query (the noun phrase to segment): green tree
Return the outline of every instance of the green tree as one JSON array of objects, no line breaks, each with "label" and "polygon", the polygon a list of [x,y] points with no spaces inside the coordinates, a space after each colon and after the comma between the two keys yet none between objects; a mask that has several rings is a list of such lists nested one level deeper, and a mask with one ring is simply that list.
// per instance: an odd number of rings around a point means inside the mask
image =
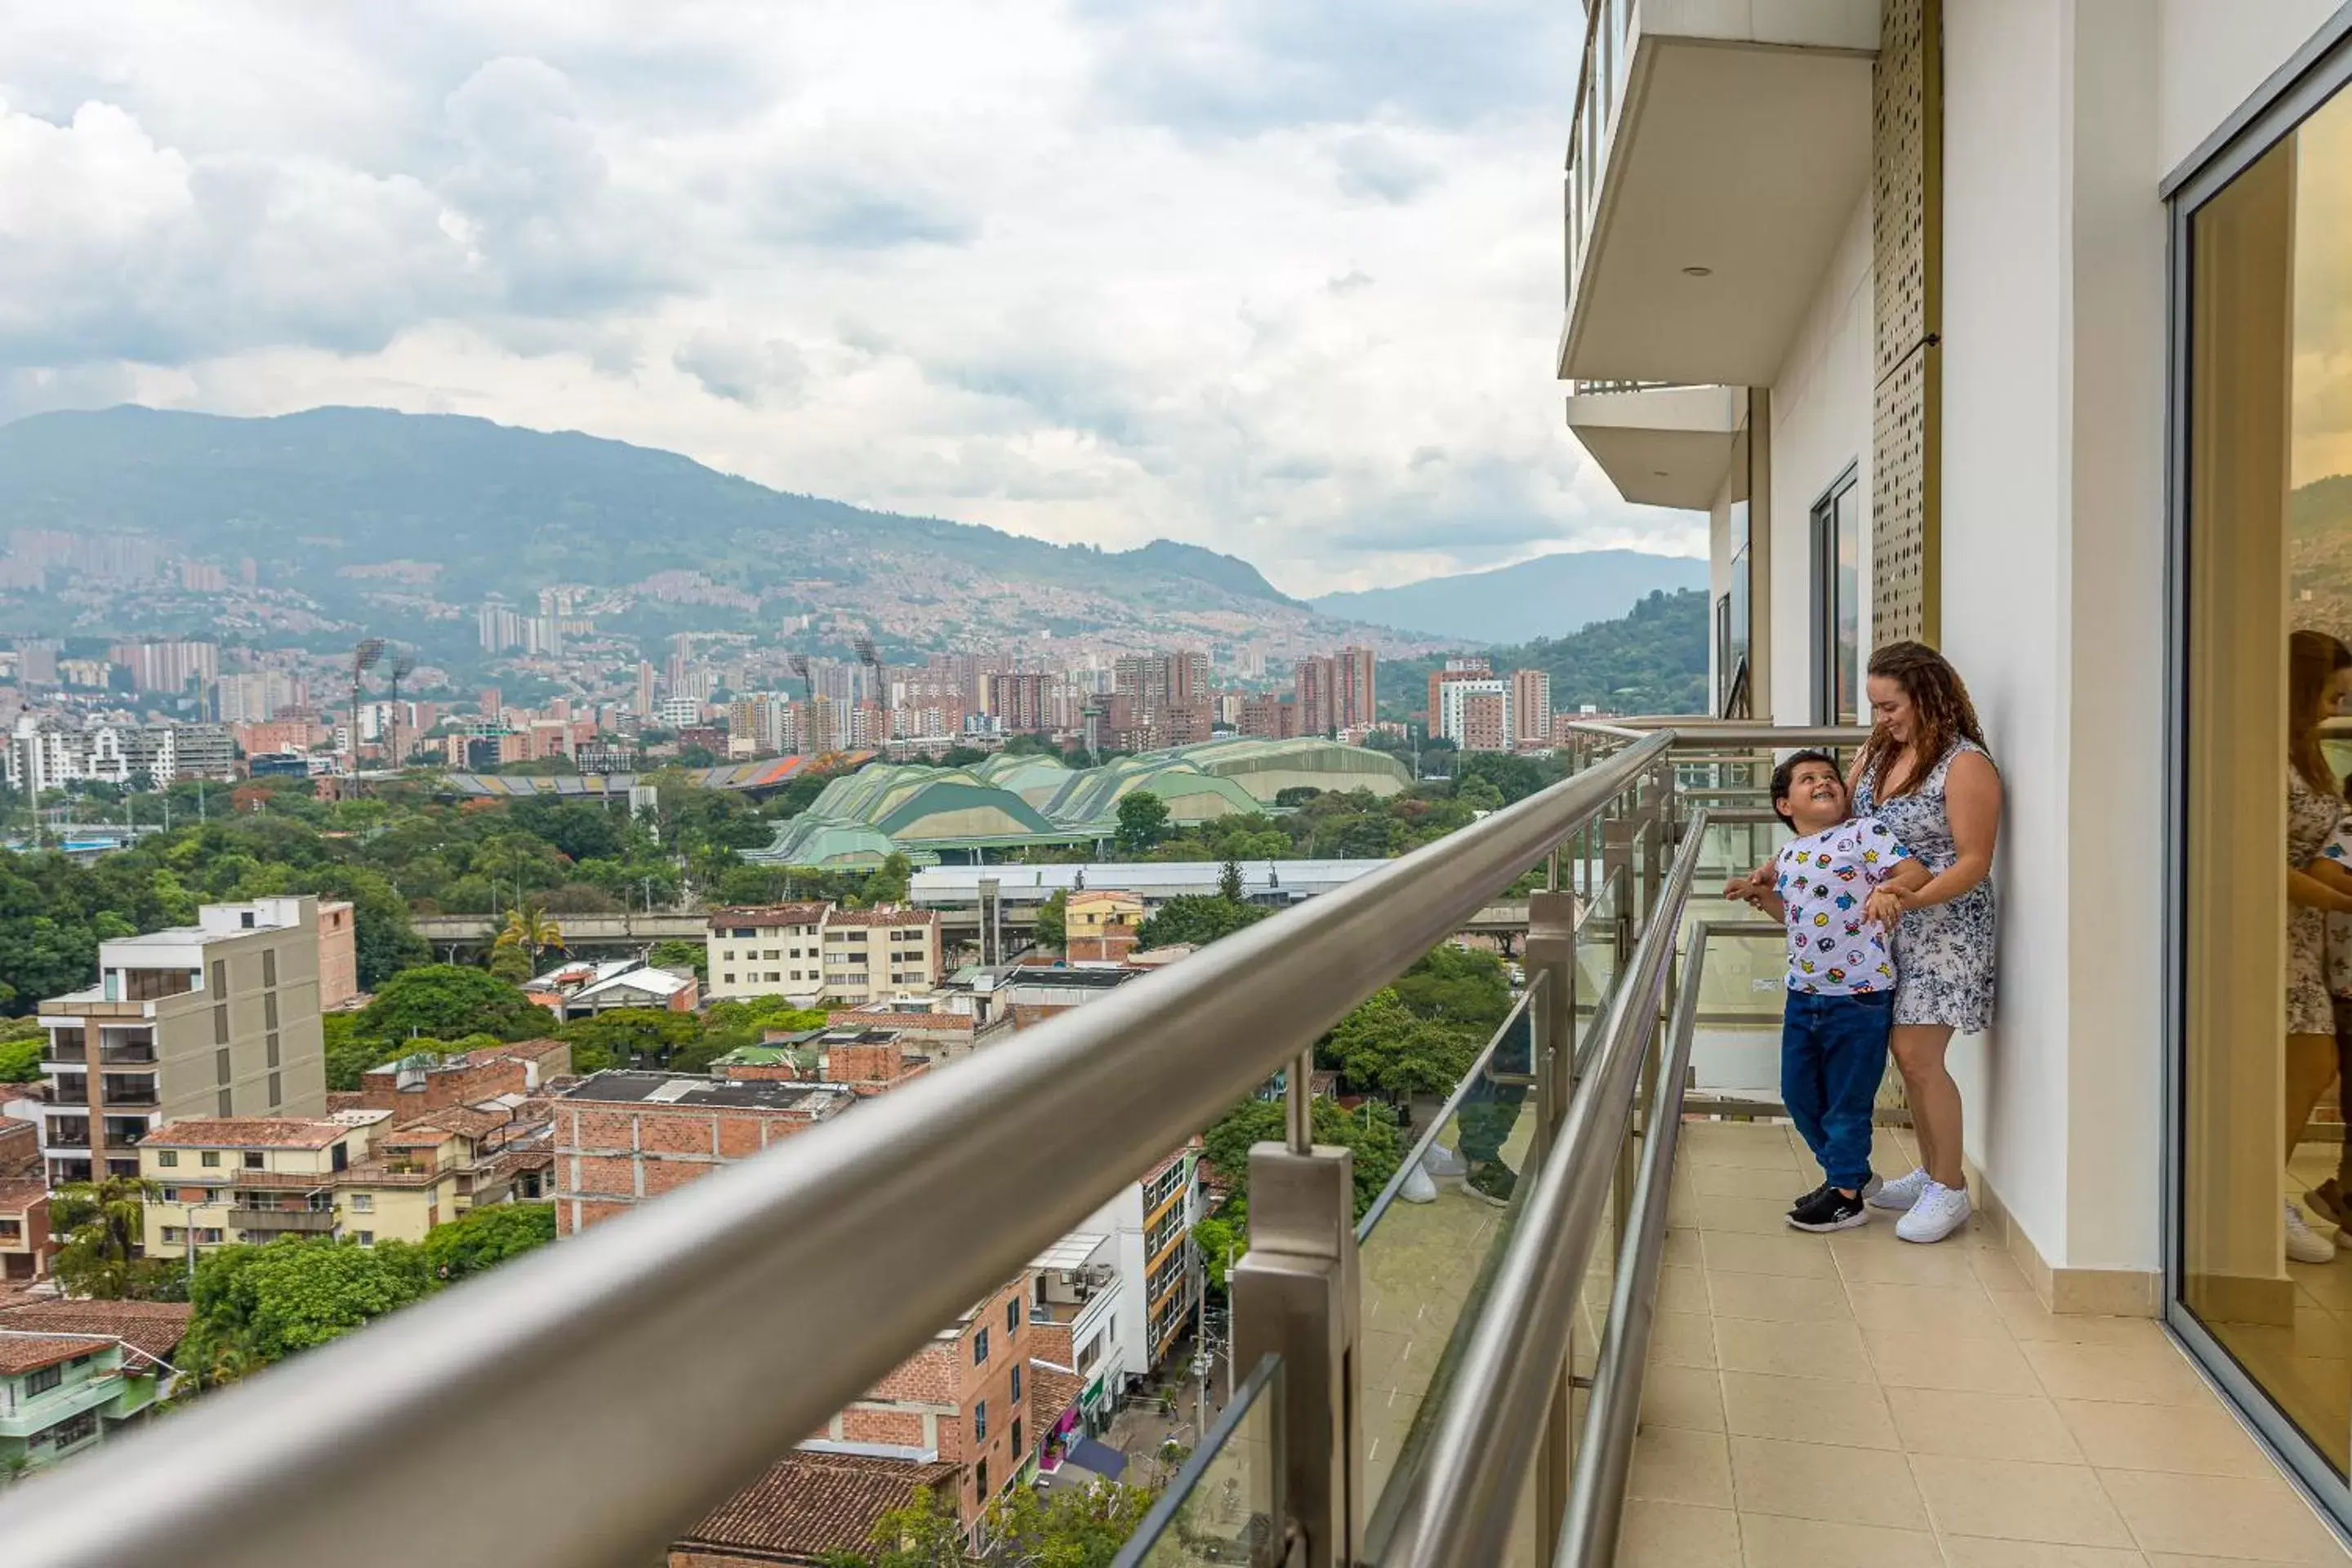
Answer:
[{"label": "green tree", "polygon": [[47,1041],[47,1031],[33,1018],[0,1019],[0,1083],[25,1083],[36,1081],[42,1076],[39,1067]]},{"label": "green tree", "polygon": [[1419,1017],[1468,1026],[1483,1037],[1499,1025],[1512,1005],[1511,988],[1501,959],[1495,953],[1464,948],[1448,942],[1433,949],[1393,982],[1391,987],[1401,1002]]},{"label": "green tree", "polygon": [[1015,1487],[989,1504],[985,1516],[985,1536],[998,1543],[993,1562],[1006,1568],[1108,1568],[1141,1523],[1152,1502],[1152,1493],[1139,1488],[1110,1482],[1100,1487],[1058,1490],[1049,1497],[1030,1487]]},{"label": "green tree", "polygon": [[530,1001],[518,987],[479,970],[451,964],[431,964],[405,971],[387,980],[369,1005],[355,1016],[354,1033],[378,1040],[397,1041],[415,1036],[446,1038],[485,1032],[503,1040],[520,1040],[551,1034],[555,1020],[546,1008]]},{"label": "green tree", "polygon": [[531,973],[535,973],[542,953],[550,950],[562,951],[564,945],[561,925],[546,914],[542,909],[529,905],[519,905],[509,911],[507,921],[493,942],[493,953],[512,951],[527,954]]},{"label": "green tree", "polygon": [[893,851],[869,877],[861,900],[867,908],[904,903],[909,896],[914,866],[905,854]]},{"label": "green tree", "polygon": [[558,1230],[554,1205],[541,1203],[507,1203],[476,1207],[457,1218],[431,1227],[422,1244],[426,1264],[434,1278],[450,1283],[480,1272],[554,1240]]},{"label": "green tree", "polygon": [[1138,928],[1138,946],[1144,949],[1187,944],[1200,946],[1255,924],[1274,912],[1266,907],[1237,902],[1219,896],[1181,895],[1168,900]]},{"label": "green tree", "polygon": [[54,1259],[54,1270],[60,1283],[74,1296],[117,1300],[138,1294],[136,1264],[143,1230],[144,1204],[161,1194],[155,1184],[137,1177],[108,1174],[91,1181],[66,1184],[56,1190],[50,1203],[51,1233],[62,1238]]},{"label": "green tree", "polygon": [[1057,890],[1038,908],[1034,917],[1034,938],[1038,948],[1060,952],[1066,947],[1066,914],[1068,900],[1068,890]]},{"label": "green tree", "polygon": [[1246,1226],[1230,1208],[1204,1218],[1191,1227],[1191,1235],[1212,1286],[1219,1290],[1227,1288],[1229,1265],[1247,1251]]},{"label": "green tree", "polygon": [[835,1552],[837,1568],[969,1568],[964,1531],[954,1502],[929,1488],[919,1489],[907,1506],[883,1513],[869,1534],[867,1553]]},{"label": "green tree", "polygon": [[[1396,1118],[1386,1107],[1370,1101],[1351,1112],[1326,1097],[1316,1097],[1310,1109],[1314,1142],[1347,1147],[1354,1151],[1355,1214],[1360,1218],[1398,1168],[1402,1152]],[[1203,1134],[1204,1154],[1225,1182],[1230,1194],[1226,1215],[1234,1216],[1234,1203],[1246,1204],[1248,1184],[1248,1150],[1258,1142],[1281,1142],[1285,1135],[1285,1106],[1280,1099],[1253,1099],[1239,1102]]]},{"label": "green tree", "polygon": [[1165,802],[1150,791],[1132,790],[1118,802],[1115,842],[1121,854],[1139,855],[1148,852],[1167,837],[1170,813]]},{"label": "green tree", "polygon": [[658,1008],[621,1008],[608,1010],[562,1025],[557,1035],[572,1046],[574,1070],[585,1073],[607,1067],[662,1068],[690,1071],[701,1070],[717,1050],[703,1056],[692,1049],[705,1043],[704,1023],[694,1015]]},{"label": "green tree", "polygon": [[708,947],[706,943],[679,939],[667,939],[654,944],[648,953],[648,963],[675,973],[690,972],[699,979],[707,979]]},{"label": "green tree", "polygon": [[1324,1051],[1355,1090],[1382,1094],[1394,1103],[1416,1094],[1444,1094],[1466,1075],[1483,1040],[1469,1028],[1417,1016],[1392,988],[1383,988],[1347,1015],[1333,1030]]},{"label": "green tree", "polygon": [[257,1369],[338,1337],[432,1292],[436,1282],[422,1247],[389,1241],[369,1247],[329,1238],[289,1236],[264,1246],[237,1245],[217,1248],[198,1260],[193,1289],[188,1349],[199,1364],[207,1364],[235,1350]]},{"label": "green tree", "polygon": [[1218,882],[1218,897],[1233,903],[1241,904],[1246,901],[1242,871],[1238,860],[1229,857],[1223,862],[1220,868]]}]

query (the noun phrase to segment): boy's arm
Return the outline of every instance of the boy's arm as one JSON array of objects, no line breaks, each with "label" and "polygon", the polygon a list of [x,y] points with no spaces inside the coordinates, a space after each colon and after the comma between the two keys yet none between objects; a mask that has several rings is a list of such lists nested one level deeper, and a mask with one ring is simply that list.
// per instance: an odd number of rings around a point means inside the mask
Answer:
[{"label": "boy's arm", "polygon": [[1752,902],[1757,910],[1774,921],[1786,923],[1786,902],[1776,889],[1769,886],[1756,890]]}]

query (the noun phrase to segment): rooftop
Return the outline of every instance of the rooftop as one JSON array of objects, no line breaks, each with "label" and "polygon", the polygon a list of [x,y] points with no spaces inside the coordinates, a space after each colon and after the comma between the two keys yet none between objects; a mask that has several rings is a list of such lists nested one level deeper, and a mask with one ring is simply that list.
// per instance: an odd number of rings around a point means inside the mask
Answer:
[{"label": "rooftop", "polygon": [[771,1079],[716,1079],[696,1075],[631,1069],[612,1069],[597,1073],[559,1092],[556,1098],[568,1101],[675,1105],[688,1109],[706,1108],[799,1112],[814,1117],[826,1114],[847,1097],[835,1087]]},{"label": "rooftop", "polygon": [[837,910],[827,918],[827,927],[871,927],[929,925],[938,923],[940,917],[935,911],[908,908],[883,909],[854,910]]},{"label": "rooftop", "polygon": [[763,1476],[684,1533],[677,1545],[689,1549],[747,1550],[789,1561],[806,1560],[824,1552],[863,1548],[881,1515],[907,1506],[919,1489],[952,1486],[960,1471],[956,1465],[858,1455],[797,1451],[772,1465]]},{"label": "rooftop", "polygon": [[117,1339],[146,1359],[167,1359],[184,1337],[194,1309],[188,1303],[101,1300],[36,1300],[15,1306],[0,1306],[0,1331],[69,1335],[101,1336]]},{"label": "rooftop", "polygon": [[66,1362],[106,1347],[90,1339],[46,1336],[0,1331],[0,1375],[25,1373]]},{"label": "rooftop", "polygon": [[1077,1403],[1086,1386],[1087,1379],[1068,1370],[1034,1359],[1029,1363],[1030,1373],[1028,1394],[1031,1430],[1047,1430],[1066,1411]]},{"label": "rooftop", "polygon": [[44,1180],[35,1178],[0,1181],[0,1213],[17,1213],[47,1199],[47,1188]]},{"label": "rooftop", "polygon": [[814,924],[823,919],[829,906],[820,901],[765,906],[716,908],[709,912],[709,922],[714,931],[736,926],[766,927]]},{"label": "rooftop", "polygon": [[183,1118],[164,1124],[141,1139],[142,1147],[212,1148],[274,1147],[322,1150],[352,1133],[355,1124],[333,1120],[250,1118]]}]

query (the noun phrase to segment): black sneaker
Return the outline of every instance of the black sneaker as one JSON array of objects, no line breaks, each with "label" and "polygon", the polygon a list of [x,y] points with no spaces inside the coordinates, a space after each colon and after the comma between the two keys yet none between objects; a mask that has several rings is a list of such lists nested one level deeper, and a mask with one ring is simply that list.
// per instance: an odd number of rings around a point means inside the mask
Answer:
[{"label": "black sneaker", "polygon": [[1824,1194],[1833,1190],[1831,1184],[1826,1182],[1791,1201],[1790,1210],[1791,1214],[1816,1202]]},{"label": "black sneaker", "polygon": [[[1866,1180],[1859,1194],[1864,1200],[1868,1200],[1882,1191],[1886,1184],[1874,1172]],[[1793,1201],[1792,1208],[1801,1206],[1832,1189],[1832,1184],[1826,1183]]]},{"label": "black sneaker", "polygon": [[1516,1187],[1516,1173],[1500,1160],[1474,1163],[1463,1182],[1465,1191],[1497,1206],[1507,1206]]},{"label": "black sneaker", "polygon": [[1868,1222],[1868,1208],[1860,1194],[1849,1196],[1832,1187],[1826,1187],[1789,1214],[1787,1223],[1794,1228],[1813,1233],[1826,1233],[1862,1226]]}]

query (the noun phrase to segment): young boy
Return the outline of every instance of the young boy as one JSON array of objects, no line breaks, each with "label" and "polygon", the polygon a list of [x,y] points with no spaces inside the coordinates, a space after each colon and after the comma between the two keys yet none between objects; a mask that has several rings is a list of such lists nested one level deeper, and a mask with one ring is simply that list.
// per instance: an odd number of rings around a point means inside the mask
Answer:
[{"label": "young boy", "polygon": [[1771,780],[1773,811],[1799,835],[1777,856],[1774,882],[1768,889],[1743,879],[1727,888],[1726,896],[1749,902],[1786,924],[1790,962],[1780,1068],[1783,1101],[1827,1179],[1791,1207],[1787,1223],[1801,1231],[1830,1232],[1865,1224],[1867,1197],[1877,1184],[1871,1168],[1874,1104],[1886,1062],[1896,976],[1887,938],[1895,913],[1891,898],[1874,898],[1884,889],[1918,887],[1929,879],[1927,871],[1877,819],[1852,817],[1847,789],[1832,758],[1807,750],[1780,762]]}]

